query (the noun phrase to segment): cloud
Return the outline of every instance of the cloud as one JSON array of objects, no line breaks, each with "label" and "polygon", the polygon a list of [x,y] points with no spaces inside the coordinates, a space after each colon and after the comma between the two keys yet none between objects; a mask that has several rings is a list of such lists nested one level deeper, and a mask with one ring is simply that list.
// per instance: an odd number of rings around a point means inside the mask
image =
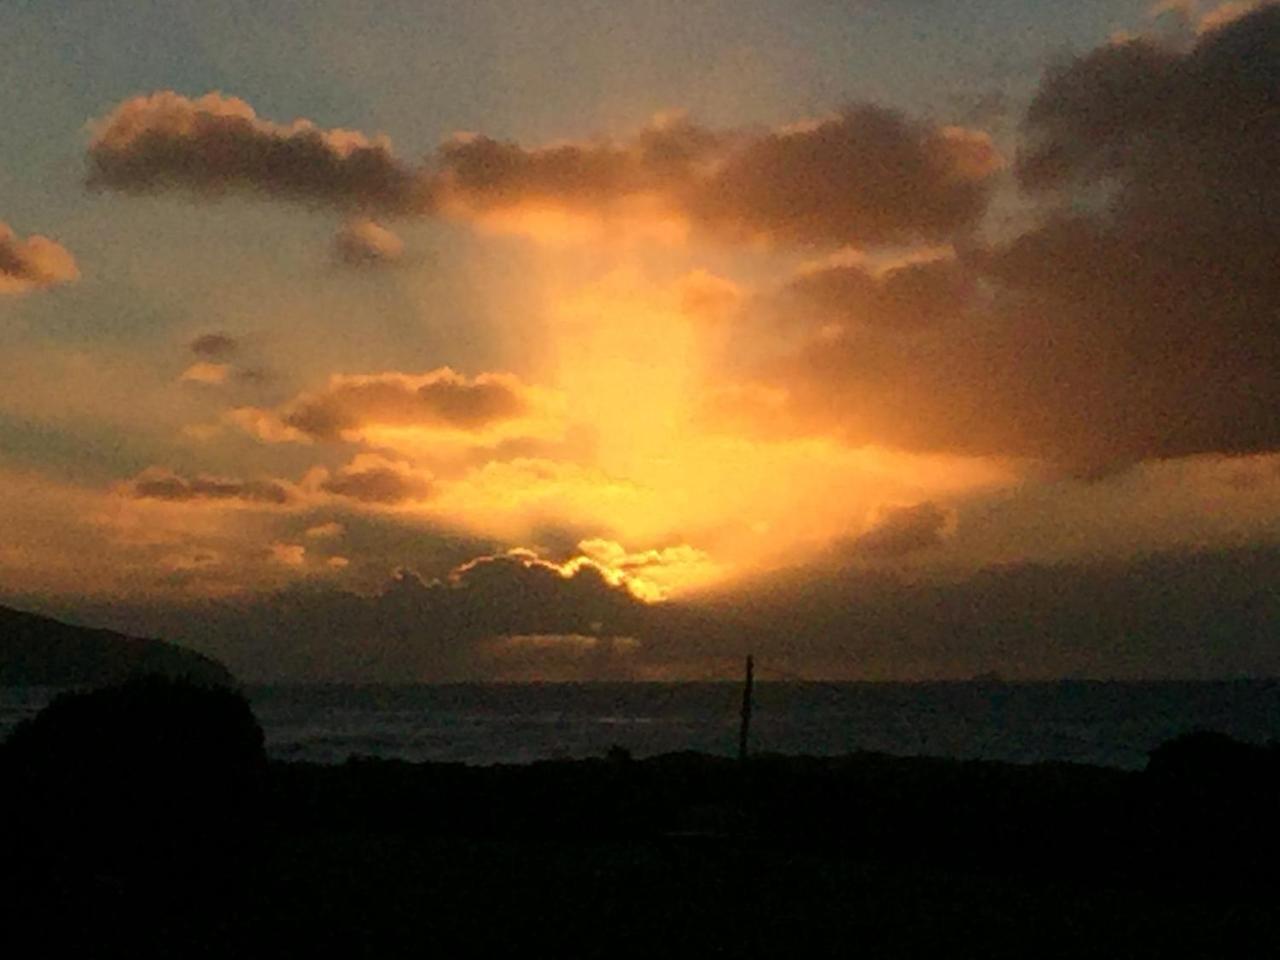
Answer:
[{"label": "cloud", "polygon": [[361,454],[334,475],[324,474],[317,479],[318,488],[327,493],[371,504],[391,505],[426,499],[432,492],[430,475],[415,471],[409,464],[390,460],[371,454]]},{"label": "cloud", "polygon": [[871,527],[854,541],[854,548],[859,552],[881,558],[896,558],[943,543],[954,520],[954,516],[934,503],[927,501],[909,506],[893,506],[882,509]]},{"label": "cloud", "polygon": [[1051,190],[1113,177],[1122,191],[1120,210],[1138,201],[1149,202],[1173,185],[1189,187],[1190,196],[1169,198],[1179,206],[1202,203],[1213,188],[1226,187],[1232,200],[1264,181],[1271,157],[1269,135],[1277,123],[1274,101],[1275,39],[1280,8],[1269,4],[1230,20],[1184,51],[1141,38],[1105,46],[1061,66],[1046,77],[1024,120],[1032,144],[1018,154],[1016,169],[1021,184],[1037,191]]},{"label": "cloud", "polygon": [[219,385],[225,383],[231,371],[230,366],[226,364],[199,362],[190,366],[182,373],[181,380],[209,385]]},{"label": "cloud", "polygon": [[273,542],[269,548],[269,556],[275,562],[287,567],[302,567],[306,561],[306,549],[304,545],[281,542]]},{"label": "cloud", "polygon": [[[199,633],[204,640],[195,644],[229,663],[239,676],[305,679],[436,680],[491,678],[510,675],[512,657],[531,678],[548,676],[548,669],[565,657],[582,658],[583,677],[612,676],[619,656],[630,661],[652,645],[634,640],[662,606],[645,605],[624,587],[612,585],[590,564],[567,569],[525,552],[477,556],[435,580],[403,568],[371,594],[358,594],[311,582],[286,590],[185,611],[174,625],[154,624],[173,637]],[[311,555],[298,544],[276,541],[265,558],[277,565],[309,561]],[[254,636],[252,650],[234,641],[236,637]],[[322,566],[330,575],[345,569],[327,560]]]},{"label": "cloud", "polygon": [[608,214],[628,200],[651,199],[662,209],[728,239],[807,244],[875,244],[947,239],[971,230],[985,211],[992,176],[1002,163],[989,137],[977,131],[918,123],[885,108],[865,104],[852,106],[835,116],[773,131],[710,130],[683,118],[660,120],[626,142],[598,141],[531,148],[482,136],[463,136],[443,145],[434,161],[441,208],[463,216],[526,206]]},{"label": "cloud", "polygon": [[19,294],[75,281],[80,275],[74,257],[63,246],[44,236],[32,235],[25,239],[20,238],[7,224],[0,222],[0,294]]},{"label": "cloud", "polygon": [[335,440],[371,427],[425,427],[472,431],[519,417],[531,408],[530,390],[511,374],[484,373],[470,379],[446,367],[422,374],[387,373],[368,375],[334,375],[322,391],[302,395],[275,412],[244,408],[233,412],[232,419],[253,434],[266,441]]},{"label": "cloud", "polygon": [[[226,412],[222,417],[226,422],[234,425],[248,434],[265,443],[310,443],[313,439],[302,432],[283,423],[275,412],[254,407],[240,407]],[[215,426],[210,428],[210,433],[217,430]]]},{"label": "cloud", "polygon": [[1156,20],[1168,15],[1174,17],[1180,24],[1189,25],[1196,20],[1197,14],[1198,0],[1158,0],[1147,8],[1146,13],[1147,19]]},{"label": "cloud", "polygon": [[213,92],[193,100],[169,90],[126,100],[92,125],[93,135],[88,152],[88,183],[91,188],[143,193],[179,189],[209,198],[231,191],[248,191],[265,197],[343,209],[377,211],[390,214],[417,213],[429,205],[423,180],[393,156],[389,140],[343,129],[324,129],[303,118],[284,125],[259,118],[248,102]]},{"label": "cloud", "polygon": [[214,332],[199,335],[189,345],[191,350],[196,356],[210,360],[222,360],[234,356],[239,350],[239,343],[235,338],[228,334],[220,332]]},{"label": "cloud", "polygon": [[241,480],[202,476],[187,478],[161,468],[150,468],[125,485],[125,491],[134,498],[175,502],[228,501],[259,505],[282,506],[290,503],[296,498],[290,488],[276,480]]},{"label": "cloud", "polygon": [[637,598],[650,602],[666,599],[671,586],[687,586],[714,577],[716,569],[709,556],[703,551],[688,544],[682,544],[641,551],[629,551],[616,541],[600,538],[590,538],[577,543],[578,557],[570,563],[589,562],[597,567],[611,584],[626,586]]},{"label": "cloud", "polygon": [[954,127],[929,127],[874,105],[860,105],[818,123],[772,133],[753,140],[734,152],[689,201],[696,218],[730,230],[795,242],[867,245],[948,239],[971,229],[985,212],[991,177],[1001,166],[1000,156],[985,133]]},{"label": "cloud", "polygon": [[1200,17],[1196,24],[1197,33],[1204,34],[1221,28],[1269,4],[1264,0],[1232,0],[1212,8]]},{"label": "cloud", "polygon": [[438,149],[436,160],[446,202],[477,210],[515,206],[524,203],[556,203],[571,207],[595,208],[627,196],[655,189],[658,181],[642,153],[634,154],[625,146],[604,142],[589,144],[570,143],[532,149],[479,134],[457,134]]},{"label": "cloud", "polygon": [[685,275],[677,284],[681,310],[688,315],[708,320],[720,320],[733,314],[743,301],[744,295],[740,287],[732,281],[702,269],[697,269]]},{"label": "cloud", "polygon": [[[267,506],[283,506],[313,500],[319,495],[325,494],[365,504],[388,506],[426,499],[433,493],[430,474],[413,469],[409,464],[390,460],[374,454],[359,454],[347,465],[334,472],[322,467],[315,468],[297,485],[274,479],[241,480],[208,476],[185,477],[163,468],[150,468],[125,484],[123,490],[131,498],[179,503],[222,502]],[[323,539],[339,536],[344,526],[335,522],[309,528],[305,535],[310,539]]]},{"label": "cloud", "polygon": [[855,324],[906,329],[937,324],[962,315],[976,298],[978,285],[975,273],[949,255],[901,263],[877,273],[863,263],[838,264],[805,271],[789,283],[782,293],[784,310],[791,319],[802,319],[818,329],[830,324]]},{"label": "cloud", "polygon": [[417,607],[445,632],[459,638],[482,639],[518,636],[577,636],[601,638],[630,637],[645,621],[647,606],[622,582],[612,582],[602,569],[583,557],[560,565],[540,558],[529,550],[514,550],[507,553],[478,557],[456,567],[444,580],[428,584],[404,571],[383,597],[394,605]]},{"label": "cloud", "polygon": [[1104,212],[1089,218],[1062,215],[1008,248],[991,267],[1022,303],[1057,313],[1067,336],[1057,351],[1070,358],[1058,381],[1071,380],[1080,414],[1103,414],[1102,403],[1123,408],[1126,422],[1113,444],[1137,455],[1170,456],[1203,452],[1254,452],[1276,448],[1280,430],[1273,412],[1280,401],[1280,345],[1273,324],[1280,307],[1280,241],[1275,210],[1280,209],[1280,118],[1275,91],[1280,68],[1280,6],[1259,9],[1205,35],[1185,54],[1163,50],[1142,41],[1096,51],[1047,78],[1026,116],[1035,145],[1018,160],[1019,179],[1040,193],[1103,188],[1112,194]]},{"label": "cloud", "polygon": [[1011,679],[1091,678],[1272,677],[1280,663],[1280,656],[1265,626],[1280,619],[1280,603],[1270,585],[1280,567],[1280,553],[1274,546],[1247,549],[1148,555],[1121,561],[1056,564],[1015,563],[991,568],[962,578],[937,580],[848,568],[834,572],[805,569],[734,592],[715,608],[716,617],[735,618],[753,639],[760,663],[809,663],[818,675],[878,679],[966,678],[994,668]]},{"label": "cloud", "polygon": [[371,219],[348,220],[336,234],[334,240],[334,255],[339,262],[352,266],[368,266],[395,262],[402,257],[404,250],[403,242],[396,234]]},{"label": "cloud", "polygon": [[345,528],[342,523],[334,521],[324,523],[312,526],[306,529],[305,536],[311,539],[319,539],[323,540],[339,538],[345,533]]},{"label": "cloud", "polygon": [[[768,382],[785,390],[797,430],[821,426],[856,444],[875,443],[912,450],[1044,459],[1085,475],[1139,461],[1207,453],[1254,453],[1280,449],[1280,340],[1274,326],[1280,311],[1280,238],[1275,211],[1280,210],[1280,112],[1275,105],[1275,77],[1280,74],[1280,8],[1270,5],[1203,36],[1185,51],[1138,40],[1106,45],[1047,73],[1023,121],[1028,141],[1015,166],[1020,183],[1046,210],[1037,226],[1006,242],[964,245],[954,262],[923,266],[905,290],[882,301],[880,284],[855,267],[796,283],[801,298],[788,317],[804,346],[776,365]],[[921,327],[866,323],[913,299],[939,322]],[[801,320],[816,302],[839,322],[838,336],[821,340]],[[973,297],[943,293],[949,285]],[[946,310],[947,299],[965,309]]]}]

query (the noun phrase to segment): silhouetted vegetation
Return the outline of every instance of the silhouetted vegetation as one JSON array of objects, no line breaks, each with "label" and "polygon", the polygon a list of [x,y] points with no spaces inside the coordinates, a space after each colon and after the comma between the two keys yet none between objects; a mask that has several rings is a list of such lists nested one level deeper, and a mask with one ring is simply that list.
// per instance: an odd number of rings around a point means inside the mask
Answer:
[{"label": "silhouetted vegetation", "polygon": [[[16,728],[0,750],[1,828],[6,856],[5,900],[80,950],[115,931],[164,928],[165,924],[243,882],[241,874],[260,859],[266,766],[262,733],[243,696],[228,689],[154,676],[94,690],[59,694],[45,709]],[[76,912],[60,920],[58,914],[72,906]]]},{"label": "silhouetted vegetation", "polygon": [[1266,956],[1280,933],[1274,864],[1280,851],[1280,748],[1245,745],[1213,733],[1191,734],[1159,747],[1144,773],[1060,764],[1028,766],[860,754],[836,758],[757,756],[744,763],[689,752],[636,760],[617,748],[600,759],[489,767],[358,759],[336,766],[263,762],[261,733],[242,698],[226,690],[154,680],[61,697],[16,731],[0,752],[7,841],[7,901],[19,905],[17,924],[76,946],[178,955],[445,955],[647,956],[670,950],[733,956],[1016,957],[1087,956]]}]

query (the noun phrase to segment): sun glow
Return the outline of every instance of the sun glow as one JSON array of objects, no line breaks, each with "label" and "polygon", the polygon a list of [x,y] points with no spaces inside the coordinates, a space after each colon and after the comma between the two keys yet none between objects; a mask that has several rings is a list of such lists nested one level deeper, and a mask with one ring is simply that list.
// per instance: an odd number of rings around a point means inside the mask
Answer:
[{"label": "sun glow", "polygon": [[[863,531],[881,504],[911,502],[1010,483],[1016,474],[1006,465],[985,460],[903,454],[875,447],[853,449],[826,437],[762,439],[726,433],[705,421],[706,394],[720,373],[701,298],[688,297],[688,274],[658,281],[637,261],[585,282],[569,283],[552,298],[550,361],[540,380],[566,401],[560,411],[560,434],[577,438],[553,454],[479,463],[445,483],[428,509],[440,517],[464,518],[468,526],[519,544],[536,543],[537,531],[562,525],[591,533],[568,564],[591,562],[613,583],[627,586],[639,599],[654,601],[711,586],[760,568],[798,561],[836,539]],[[719,304],[738,287],[726,279],[715,284]],[[703,272],[699,285],[706,287],[711,274]]]}]

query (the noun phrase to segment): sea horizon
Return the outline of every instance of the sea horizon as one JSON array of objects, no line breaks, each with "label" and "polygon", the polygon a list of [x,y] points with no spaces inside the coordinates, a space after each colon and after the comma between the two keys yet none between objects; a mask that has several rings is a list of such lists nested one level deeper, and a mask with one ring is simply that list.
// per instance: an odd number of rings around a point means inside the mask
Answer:
[{"label": "sea horizon", "polygon": [[[1142,769],[1150,751],[1171,738],[1197,730],[1214,730],[1247,742],[1264,743],[1280,737],[1280,683],[1271,677],[1227,680],[881,681],[762,681],[754,686],[750,746],[754,752],[827,757],[863,752],[1016,763],[1067,762],[1128,769]],[[241,687],[263,730],[268,753],[275,759],[335,764],[357,757],[485,765],[599,757],[617,747],[638,758],[683,751],[736,756],[743,682],[715,681],[582,681],[410,683],[299,683],[245,684]],[[0,737],[49,702],[59,688],[0,688]]]}]

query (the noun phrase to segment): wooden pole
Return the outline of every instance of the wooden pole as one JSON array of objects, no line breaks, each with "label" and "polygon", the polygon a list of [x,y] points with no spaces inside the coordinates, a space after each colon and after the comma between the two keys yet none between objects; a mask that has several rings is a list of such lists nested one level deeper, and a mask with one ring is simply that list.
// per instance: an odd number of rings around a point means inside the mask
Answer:
[{"label": "wooden pole", "polygon": [[746,671],[741,712],[741,720],[739,742],[739,761],[746,761],[748,754],[748,745],[749,729],[752,707],[753,671],[753,657],[749,654],[746,659]]}]

